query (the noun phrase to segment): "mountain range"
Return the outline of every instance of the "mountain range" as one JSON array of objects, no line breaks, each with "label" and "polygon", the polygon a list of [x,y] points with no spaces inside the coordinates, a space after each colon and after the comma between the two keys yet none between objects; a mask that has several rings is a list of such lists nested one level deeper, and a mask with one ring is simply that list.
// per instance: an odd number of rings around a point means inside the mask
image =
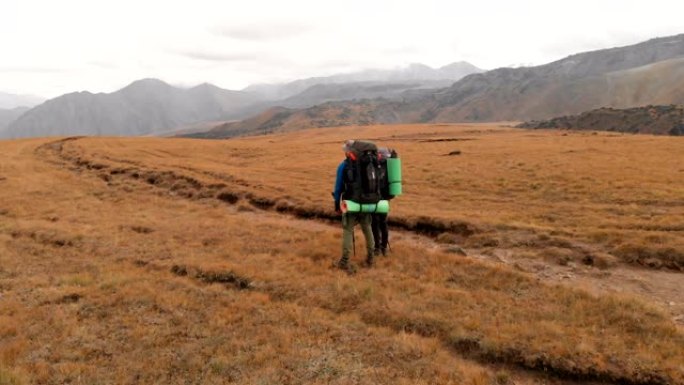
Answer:
[{"label": "mountain range", "polygon": [[64,95],[46,102],[26,112],[6,127],[4,136],[15,137],[80,135],[125,135],[129,136],[148,135],[163,132],[170,128],[179,127],[200,121],[230,119],[234,111],[257,102],[256,98],[245,92],[224,90],[208,84],[204,84],[188,89],[175,88],[157,79],[144,79],[135,82],[120,90],[109,94],[102,93],[78,92]]},{"label": "mountain range", "polygon": [[290,98],[303,92],[313,86],[339,84],[367,84],[371,86],[381,84],[409,84],[414,88],[440,88],[450,85],[454,82],[470,74],[483,72],[485,71],[467,62],[457,62],[435,69],[423,64],[417,63],[411,64],[405,68],[390,70],[373,69],[345,74],[339,74],[326,77],[316,77],[298,80],[282,84],[258,84],[247,87],[244,91],[258,95],[267,100],[281,100]]},{"label": "mountain range", "polygon": [[489,121],[519,121],[550,118],[555,116],[575,114],[600,107],[626,108],[654,104],[684,104],[684,34],[670,37],[658,38],[634,45],[576,54],[555,62],[535,67],[505,68],[469,75],[448,87],[436,90],[427,90],[402,93],[402,100],[384,100],[380,99],[329,103],[303,109],[290,109],[264,112],[261,117],[255,117],[239,122],[226,123],[210,131],[192,136],[215,138],[228,137],[244,133],[263,133],[303,128],[359,124]]},{"label": "mountain range", "polygon": [[17,107],[9,109],[0,109],[0,133],[12,122],[18,118],[27,111],[30,109],[27,107]]},{"label": "mountain range", "polygon": [[32,107],[41,103],[45,100],[37,96],[25,95],[19,95],[0,92],[0,139],[2,136],[2,131],[11,123]]},{"label": "mountain range", "polygon": [[555,62],[536,67],[512,69],[504,68],[465,78],[452,86],[418,101],[424,104],[430,121],[530,120],[577,113],[600,107],[624,108],[649,104],[684,103],[684,34],[672,37],[655,39],[635,45],[577,54]]},{"label": "mountain range", "polygon": [[[282,84],[253,86],[241,91],[226,90],[209,84],[203,84],[189,89],[177,88],[156,79],[139,80],[120,90],[109,94],[84,92],[70,93],[48,101],[18,116],[6,113],[5,123],[0,119],[0,137],[62,136],[67,135],[108,135],[112,136],[165,135],[191,127],[203,126],[208,122],[243,119],[276,106],[285,106],[293,108],[304,108],[331,101],[350,100],[381,97],[388,98],[398,98],[407,91],[437,88],[450,84],[468,74],[483,71],[468,63],[460,62],[437,69],[418,64],[395,70],[371,70],[322,78],[304,79]],[[281,99],[273,100],[274,95]]]},{"label": "mountain range", "polygon": [[29,108],[38,105],[46,100],[38,96],[26,95],[20,95],[8,93],[0,92],[0,110],[9,110],[14,109],[20,107],[25,107]]},{"label": "mountain range", "polygon": [[654,39],[634,45],[580,53],[540,66],[497,69],[485,72],[468,63],[461,62],[435,69],[419,64],[395,70],[368,70],[354,73],[304,79],[282,84],[254,85],[240,91],[226,90],[207,84],[187,89],[177,88],[155,79],[143,79],[111,94],[71,93],[48,101],[27,111],[3,111],[0,115],[0,137],[72,135],[167,135],[182,132],[190,136],[215,138],[317,127],[366,124],[486,121],[530,121],[570,115],[601,108],[628,108],[649,105],[684,104],[684,34]]}]

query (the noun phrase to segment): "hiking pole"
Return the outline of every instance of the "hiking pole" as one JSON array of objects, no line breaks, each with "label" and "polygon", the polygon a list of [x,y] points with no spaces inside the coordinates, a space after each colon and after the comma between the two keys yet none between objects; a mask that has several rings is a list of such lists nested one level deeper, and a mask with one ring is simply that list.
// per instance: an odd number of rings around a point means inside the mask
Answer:
[{"label": "hiking pole", "polygon": [[352,231],[352,237],[353,243],[354,257],[356,257],[356,253],[355,240],[355,232],[353,228]]}]

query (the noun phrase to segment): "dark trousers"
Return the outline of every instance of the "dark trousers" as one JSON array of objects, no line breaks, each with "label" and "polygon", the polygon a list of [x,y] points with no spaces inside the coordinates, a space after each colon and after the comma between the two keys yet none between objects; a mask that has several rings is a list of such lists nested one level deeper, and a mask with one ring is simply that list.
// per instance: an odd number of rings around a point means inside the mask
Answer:
[{"label": "dark trousers", "polygon": [[372,261],[374,246],[371,229],[371,218],[370,214],[364,213],[346,213],[342,215],[343,234],[342,251],[342,256],[341,263],[346,264],[353,249],[353,237],[354,227],[359,224],[365,237],[367,250],[367,258]]},{"label": "dark trousers", "polygon": [[388,235],[387,214],[378,214],[372,214],[372,231],[376,250],[387,250],[388,242]]}]

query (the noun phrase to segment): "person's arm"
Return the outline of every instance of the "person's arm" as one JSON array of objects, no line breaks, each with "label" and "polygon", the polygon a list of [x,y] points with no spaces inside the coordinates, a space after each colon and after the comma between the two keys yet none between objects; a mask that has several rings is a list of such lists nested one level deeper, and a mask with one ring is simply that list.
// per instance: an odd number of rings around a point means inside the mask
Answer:
[{"label": "person's arm", "polygon": [[340,211],[340,204],[341,196],[343,192],[344,188],[344,179],[345,163],[344,161],[337,167],[336,180],[333,195],[335,203],[335,207],[336,211]]}]

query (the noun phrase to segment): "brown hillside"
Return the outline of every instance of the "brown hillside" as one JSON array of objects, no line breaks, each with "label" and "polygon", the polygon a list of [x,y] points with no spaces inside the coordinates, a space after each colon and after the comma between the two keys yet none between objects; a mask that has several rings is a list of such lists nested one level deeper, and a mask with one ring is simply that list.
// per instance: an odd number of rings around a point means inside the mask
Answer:
[{"label": "brown hillside", "polygon": [[[684,59],[673,59],[630,69],[610,72],[581,78],[553,75],[549,77],[541,77],[531,72],[527,74],[507,74],[503,72],[496,77],[492,75],[485,88],[475,84],[471,86],[465,83],[479,81],[474,78],[464,79],[463,83],[445,91],[443,95],[438,95],[436,104],[429,106],[434,109],[435,117],[431,120],[436,122],[518,120],[543,119],[561,115],[574,114],[602,107],[624,108],[641,106],[651,104],[684,104]],[[479,90],[472,94],[462,95],[469,86]]]},{"label": "brown hillside", "polygon": [[369,125],[383,123],[395,123],[405,120],[412,120],[412,111],[389,107],[385,100],[364,100],[352,102],[331,102],[303,109],[272,108],[261,114],[247,120],[220,125],[206,132],[180,136],[199,138],[227,138],[248,135],[254,135],[293,131],[309,127],[331,127],[357,125]]},{"label": "brown hillside", "polygon": [[[103,383],[370,384],[684,384],[684,304],[681,300],[684,201],[682,172],[683,143],[672,138],[510,129],[487,124],[348,127],[218,141],[147,138],[72,138],[0,141],[0,382],[12,384]],[[367,138],[398,149],[404,163],[405,194],[392,202],[391,256],[379,259],[377,267],[349,276],[331,267],[340,250],[340,228],[330,200],[334,171],[341,157],[340,142],[350,137]]]},{"label": "brown hillside", "polygon": [[585,112],[579,115],[559,117],[550,120],[526,122],[517,126],[519,128],[548,128],[582,130],[594,130],[663,135],[671,135],[675,136],[684,135],[684,106],[671,106],[650,106],[627,109],[620,109],[606,108]]}]

